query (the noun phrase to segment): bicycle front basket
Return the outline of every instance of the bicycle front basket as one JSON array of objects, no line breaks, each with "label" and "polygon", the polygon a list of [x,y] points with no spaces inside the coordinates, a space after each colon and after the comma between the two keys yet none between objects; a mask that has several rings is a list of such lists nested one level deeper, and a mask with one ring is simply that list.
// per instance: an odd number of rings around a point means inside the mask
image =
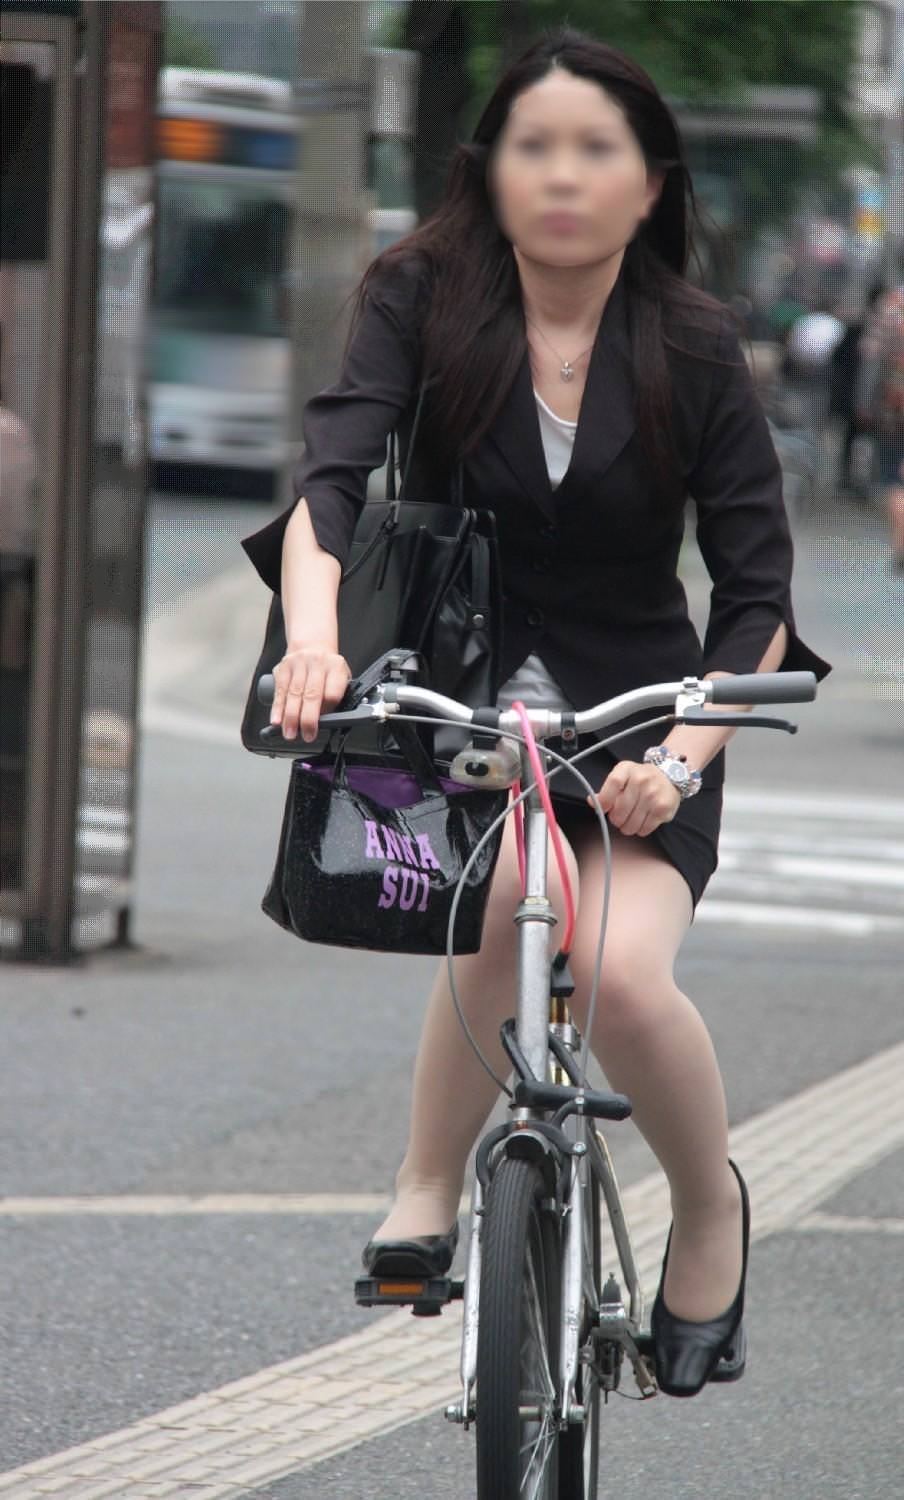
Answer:
[{"label": "bicycle front basket", "polygon": [[[293,759],[275,870],[261,904],[265,914],[305,941],[388,952],[441,955],[446,952],[448,921],[457,884],[474,846],[507,805],[509,791],[484,791],[441,777],[411,725],[395,723],[391,728],[411,771],[372,764],[349,765],[345,751],[346,731],[336,754],[322,757],[315,763]],[[474,953],[480,948],[486,902],[504,831],[501,823],[470,868],[457,910],[452,944],[454,953]]]}]

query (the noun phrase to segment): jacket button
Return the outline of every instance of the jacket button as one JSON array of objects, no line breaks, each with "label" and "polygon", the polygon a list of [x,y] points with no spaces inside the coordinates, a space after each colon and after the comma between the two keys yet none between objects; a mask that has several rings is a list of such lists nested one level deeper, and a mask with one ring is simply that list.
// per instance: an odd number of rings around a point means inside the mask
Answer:
[{"label": "jacket button", "polygon": [[553,540],[557,538],[559,532],[555,524],[547,523],[540,527],[540,533],[545,539]]},{"label": "jacket button", "polygon": [[542,611],[536,608],[532,608],[526,612],[526,622],[533,627],[539,627],[543,625],[544,621],[544,616]]},{"label": "jacket button", "polygon": [[545,557],[537,557],[532,560],[532,570],[538,573],[544,573],[550,570],[551,564],[551,558]]}]

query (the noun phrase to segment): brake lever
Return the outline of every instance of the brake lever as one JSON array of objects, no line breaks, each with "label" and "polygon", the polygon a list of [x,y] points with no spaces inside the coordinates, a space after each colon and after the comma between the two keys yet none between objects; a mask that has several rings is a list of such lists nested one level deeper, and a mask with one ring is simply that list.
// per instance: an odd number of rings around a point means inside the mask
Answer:
[{"label": "brake lever", "polygon": [[785,719],[762,715],[755,715],[747,712],[735,713],[719,713],[701,709],[688,708],[682,715],[672,715],[674,724],[714,726],[753,725],[781,730],[793,734],[798,732],[798,725]]},{"label": "brake lever", "polygon": [[[321,714],[319,718],[318,729],[320,725],[341,725],[352,724],[363,721],[371,722],[376,718],[383,718],[384,714],[380,710],[380,704],[370,702],[345,711]],[[298,749],[294,741],[284,740],[281,724],[268,724],[261,729],[258,737],[265,742],[272,741]],[[302,746],[307,742],[302,741]]]}]

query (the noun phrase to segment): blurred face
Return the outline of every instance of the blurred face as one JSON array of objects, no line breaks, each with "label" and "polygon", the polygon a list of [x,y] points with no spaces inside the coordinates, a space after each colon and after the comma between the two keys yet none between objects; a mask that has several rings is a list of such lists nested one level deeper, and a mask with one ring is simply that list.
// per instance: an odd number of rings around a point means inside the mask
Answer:
[{"label": "blurred face", "polygon": [[495,145],[488,172],[488,186],[500,228],[519,253],[531,260],[555,267],[582,266],[610,257],[631,241],[641,220],[653,210],[665,174],[648,171],[640,144],[618,104],[596,83],[557,68],[517,96]]}]

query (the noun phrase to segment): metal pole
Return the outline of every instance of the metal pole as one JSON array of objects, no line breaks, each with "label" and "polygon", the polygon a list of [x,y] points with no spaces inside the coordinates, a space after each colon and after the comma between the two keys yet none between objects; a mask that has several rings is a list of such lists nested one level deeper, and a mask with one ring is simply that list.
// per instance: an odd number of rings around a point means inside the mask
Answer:
[{"label": "metal pole", "polygon": [[[102,141],[105,8],[83,6],[81,34],[67,21],[59,21],[58,88],[51,194],[51,237],[62,249],[51,252],[49,294],[53,302],[52,361],[47,372],[48,414],[44,466],[32,698],[21,947],[15,958],[71,961],[76,812],[80,760],[86,606],[84,568],[90,497],[88,467],[93,416],[96,264]],[[56,18],[34,18],[36,25],[53,25]]]},{"label": "metal pole", "polygon": [[348,321],[341,304],[357,282],[371,256],[367,233],[369,198],[364,192],[365,142],[370,104],[365,53],[367,7],[356,0],[320,0],[300,7],[296,85],[299,125],[299,161],[292,259],[292,368],[287,426],[288,457],[280,479],[280,508],[292,501],[291,474],[302,448],[301,413],[306,401],[328,381],[328,372],[336,368]]}]

